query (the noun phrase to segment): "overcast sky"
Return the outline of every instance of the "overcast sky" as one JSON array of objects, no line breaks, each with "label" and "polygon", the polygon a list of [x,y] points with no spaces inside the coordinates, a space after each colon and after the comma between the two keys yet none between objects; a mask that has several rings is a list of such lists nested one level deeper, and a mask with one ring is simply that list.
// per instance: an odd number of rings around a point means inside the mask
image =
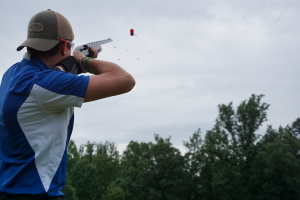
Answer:
[{"label": "overcast sky", "polygon": [[[258,134],[264,134],[268,124],[278,129],[279,125],[286,126],[299,117],[300,101],[299,87],[300,83],[300,1],[294,1],[65,1],[6,1],[0,0],[0,56],[1,60],[0,77],[13,64],[20,61],[26,50],[17,53],[16,49],[27,37],[27,26],[31,17],[40,11],[51,9],[65,16],[72,25],[75,36],[75,46],[86,43],[109,38],[113,39],[112,43],[104,44],[98,58],[116,63],[134,76],[137,85],[127,94],[83,104],[82,108],[75,108],[75,122],[72,138],[78,145],[91,141],[99,142],[108,140],[116,143],[121,154],[131,140],[147,142],[153,141],[155,133],[165,138],[171,136],[171,142],[184,153],[186,151],[181,141],[186,140],[200,127],[203,135],[212,128],[218,115],[218,105],[233,102],[234,108],[253,94],[264,94],[262,101],[271,104],[267,113],[268,121],[259,129]],[[130,29],[134,29],[136,36],[130,36]]]}]

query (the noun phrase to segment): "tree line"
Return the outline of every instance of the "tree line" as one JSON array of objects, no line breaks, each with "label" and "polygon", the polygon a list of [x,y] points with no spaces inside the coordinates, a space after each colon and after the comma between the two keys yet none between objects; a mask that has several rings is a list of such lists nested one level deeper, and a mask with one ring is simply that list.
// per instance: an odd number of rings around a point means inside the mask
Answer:
[{"label": "tree line", "polygon": [[269,124],[264,136],[257,135],[257,131],[267,119],[267,111],[270,105],[260,101],[264,95],[253,95],[249,99],[240,103],[236,110],[232,108],[232,102],[227,105],[218,105],[219,114],[212,129],[207,131],[205,135],[201,134],[200,128],[186,141],[182,141],[187,150],[183,156],[179,150],[172,145],[171,138],[163,138],[158,135],[154,135],[154,142],[141,142],[131,141],[121,157],[114,142],[96,143],[88,142],[78,148],[72,139],[68,146],[67,178],[63,192],[66,200],[199,200],[294,200],[300,200],[300,117],[285,127],[280,126],[278,130],[274,129]]}]

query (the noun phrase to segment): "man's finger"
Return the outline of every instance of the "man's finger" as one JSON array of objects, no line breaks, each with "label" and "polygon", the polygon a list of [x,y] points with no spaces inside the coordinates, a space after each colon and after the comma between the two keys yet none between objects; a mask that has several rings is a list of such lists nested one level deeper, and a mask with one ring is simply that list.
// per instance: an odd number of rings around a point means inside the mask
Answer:
[{"label": "man's finger", "polygon": [[93,58],[97,58],[98,54],[98,51],[93,47],[91,47],[92,55]]}]

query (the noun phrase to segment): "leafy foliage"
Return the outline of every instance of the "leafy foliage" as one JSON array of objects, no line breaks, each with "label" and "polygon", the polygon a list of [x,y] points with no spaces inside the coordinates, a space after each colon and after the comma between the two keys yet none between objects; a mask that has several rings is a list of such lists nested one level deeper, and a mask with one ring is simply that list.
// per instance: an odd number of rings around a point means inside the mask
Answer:
[{"label": "leafy foliage", "polygon": [[252,95],[249,99],[244,101],[234,110],[232,102],[227,105],[223,104],[219,105],[219,114],[212,129],[202,135],[200,128],[183,144],[188,151],[183,155],[171,144],[171,137],[163,139],[158,135],[154,135],[154,142],[141,142],[131,141],[121,157],[115,144],[110,142],[100,143],[92,143],[88,141],[86,145],[80,145],[79,150],[71,139],[68,148],[68,156],[67,179],[64,190],[66,200],[91,200],[95,199],[102,200],[202,200],[279,200],[283,199],[300,200],[300,118],[298,118],[289,126],[275,130],[270,124],[264,136],[257,135],[257,131],[267,119],[267,111],[270,105],[260,101],[264,95]]},{"label": "leafy foliage", "polygon": [[122,200],[126,199],[124,197],[124,192],[122,188],[114,186],[112,183],[107,189],[106,195],[101,199],[106,200]]}]

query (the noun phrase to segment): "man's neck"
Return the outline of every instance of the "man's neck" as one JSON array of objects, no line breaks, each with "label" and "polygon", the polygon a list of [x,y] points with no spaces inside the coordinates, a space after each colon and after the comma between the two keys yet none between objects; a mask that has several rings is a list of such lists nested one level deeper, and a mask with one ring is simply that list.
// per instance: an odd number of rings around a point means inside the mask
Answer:
[{"label": "man's neck", "polygon": [[54,59],[49,58],[47,59],[41,59],[45,64],[49,66],[49,68],[53,69],[56,65],[58,62],[54,62],[53,63]]},{"label": "man's neck", "polygon": [[49,57],[44,57],[36,55],[34,56],[36,56],[41,60],[52,70],[57,64],[58,63],[62,60],[61,56],[56,56],[58,55]]}]

